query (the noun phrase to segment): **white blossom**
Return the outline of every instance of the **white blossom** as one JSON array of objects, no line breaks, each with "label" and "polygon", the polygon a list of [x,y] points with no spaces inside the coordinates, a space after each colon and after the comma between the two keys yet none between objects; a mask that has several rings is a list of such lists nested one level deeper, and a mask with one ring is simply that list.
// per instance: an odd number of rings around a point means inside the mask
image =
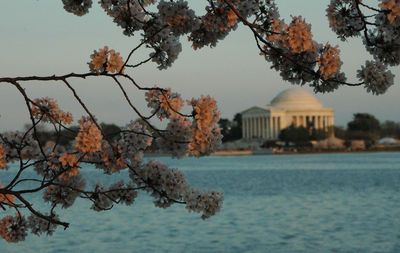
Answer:
[{"label": "white blossom", "polygon": [[198,28],[200,24],[200,21],[195,14],[193,10],[188,8],[188,2],[186,1],[180,0],[176,2],[167,2],[162,0],[158,5],[159,14],[162,20],[167,24],[168,24],[175,36],[176,35],[180,35],[185,34],[194,30]]},{"label": "white blossom", "polygon": [[331,0],[331,1],[327,9],[327,18],[328,16],[330,26],[334,32],[338,35],[340,39],[344,41],[348,37],[359,36],[361,31],[364,27],[364,23],[357,10],[356,5],[356,0]]},{"label": "white blossom", "polygon": [[390,70],[387,70],[387,66],[379,62],[370,61],[366,61],[365,66],[361,66],[361,70],[358,70],[357,76],[360,80],[364,82],[364,86],[368,92],[372,92],[373,94],[377,95],[385,93],[388,88],[393,85],[393,81],[394,77]]},{"label": "white blossom", "polygon": [[62,1],[64,5],[64,9],[68,12],[72,13],[78,16],[82,16],[88,13],[89,9],[92,5],[92,0],[62,0]]},{"label": "white blossom", "polygon": [[80,193],[76,190],[82,190],[86,187],[86,183],[80,173],[78,175],[70,177],[67,180],[58,178],[53,181],[58,185],[50,185],[43,193],[43,198],[46,202],[50,202],[52,204],[61,204],[62,208],[67,208],[71,206]]},{"label": "white blossom", "polygon": [[123,33],[128,36],[132,36],[134,32],[139,30],[143,28],[143,27],[146,22],[146,15],[137,1],[133,0],[124,1],[118,0],[100,0],[101,5],[110,17],[114,17],[114,22],[124,30]]},{"label": "white blossom", "polygon": [[[50,222],[49,221],[37,216],[33,214],[28,217],[28,226],[31,230],[32,233],[39,236],[43,233],[44,233],[49,236],[51,236],[54,232],[57,226],[57,224]],[[59,220],[59,219],[58,215],[52,213],[51,217],[55,220]],[[48,216],[48,213],[43,215]]]},{"label": "white blossom", "polygon": [[189,143],[191,135],[191,122],[187,118],[181,117],[172,117],[169,122],[166,129],[166,133],[158,139],[158,143],[161,151],[172,155],[172,157],[182,158],[188,153],[189,149]]},{"label": "white blossom", "polygon": [[145,190],[151,193],[152,196],[157,199],[154,202],[156,206],[165,208],[169,206],[174,203],[174,200],[178,200],[182,199],[185,193],[189,190],[189,186],[183,173],[176,169],[171,169],[165,164],[161,162],[153,160],[151,160],[145,164],[139,169],[130,171],[130,176],[133,182],[140,187],[146,187]]},{"label": "white blossom", "polygon": [[184,199],[186,202],[186,208],[190,211],[198,212],[202,212],[202,218],[204,219],[208,218],[212,216],[221,209],[223,200],[224,198],[222,193],[218,192],[211,191],[205,192],[201,192],[198,190],[190,190],[185,194]]},{"label": "white blossom", "polygon": [[393,26],[387,18],[386,14],[380,13],[376,15],[375,21],[376,20],[376,29],[370,31],[368,38],[364,38],[363,42],[366,46],[367,51],[371,53],[377,61],[394,66],[400,64],[400,26]]},{"label": "white blossom", "polygon": [[3,144],[5,151],[6,155],[11,161],[15,159],[20,155],[24,158],[30,158],[38,156],[41,152],[38,143],[34,138],[31,131],[26,134],[18,131],[13,132],[9,132],[2,134],[3,139],[0,139],[0,144]]}]

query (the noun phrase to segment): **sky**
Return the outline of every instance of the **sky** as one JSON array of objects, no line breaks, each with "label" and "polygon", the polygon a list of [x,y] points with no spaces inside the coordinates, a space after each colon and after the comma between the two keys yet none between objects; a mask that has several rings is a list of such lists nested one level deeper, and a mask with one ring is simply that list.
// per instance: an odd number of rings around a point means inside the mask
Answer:
[{"label": "sky", "polygon": [[[0,76],[5,77],[19,76],[64,74],[73,72],[80,73],[88,72],[87,63],[92,52],[107,45],[119,52],[124,57],[139,43],[139,37],[126,37],[94,0],[94,6],[86,16],[78,17],[63,10],[62,0],[20,0],[16,1],[0,0],[2,7],[0,11],[0,44],[2,51],[0,58]],[[215,47],[193,50],[185,37],[180,38],[184,48],[175,64],[167,70],[159,71],[154,63],[150,63],[128,72],[140,85],[148,87],[156,85],[178,92],[186,99],[198,97],[202,94],[214,97],[217,101],[222,117],[231,119],[233,115],[255,105],[266,105],[281,91],[295,86],[282,80],[277,72],[270,69],[270,65],[260,56],[252,35],[245,27],[241,26]],[[396,76],[395,83],[385,95],[377,96],[367,93],[363,87],[342,87],[332,93],[319,94],[315,95],[324,105],[335,109],[335,125],[345,126],[355,112],[365,112],[373,114],[381,121],[389,120],[400,121],[400,88],[398,84],[400,76],[400,68],[396,67],[391,69]],[[357,82],[356,71],[366,60],[371,58],[365,51],[360,39],[353,39],[342,43],[330,29],[324,12],[330,0],[276,0],[282,16],[288,22],[292,16],[302,15],[312,26],[313,38],[321,43],[329,42],[333,45],[338,44],[341,51],[342,67],[349,81]],[[111,80],[102,78],[89,78],[85,80],[71,79],[72,84],[92,111],[100,121],[124,125],[137,117],[124,100],[120,91]],[[19,130],[29,121],[26,108],[20,94],[10,84],[0,83],[0,131]],[[32,82],[23,84],[27,92],[33,98],[49,96],[55,98],[63,110],[72,112],[75,120],[79,119],[84,113],[67,89],[59,82]],[[146,108],[143,93],[124,83],[135,105],[144,112],[149,112]],[[146,59],[149,51],[144,50],[132,56],[132,63]],[[188,1],[195,5],[196,11],[202,12],[203,0]],[[312,92],[312,88],[304,87],[308,91]]]}]

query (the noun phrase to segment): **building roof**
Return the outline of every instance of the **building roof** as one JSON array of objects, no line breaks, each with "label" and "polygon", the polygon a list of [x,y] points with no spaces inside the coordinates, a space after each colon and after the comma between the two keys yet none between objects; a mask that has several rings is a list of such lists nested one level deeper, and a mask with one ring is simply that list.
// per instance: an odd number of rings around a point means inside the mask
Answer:
[{"label": "building roof", "polygon": [[286,110],[293,110],[314,109],[322,109],[323,107],[322,103],[316,98],[312,94],[305,90],[300,88],[291,88],[281,92],[271,101],[270,106],[281,109]]}]

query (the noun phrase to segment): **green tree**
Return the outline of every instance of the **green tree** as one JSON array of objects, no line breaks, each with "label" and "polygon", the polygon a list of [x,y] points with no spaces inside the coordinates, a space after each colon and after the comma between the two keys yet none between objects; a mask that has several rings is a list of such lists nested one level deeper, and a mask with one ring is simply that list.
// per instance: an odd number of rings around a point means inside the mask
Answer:
[{"label": "green tree", "polygon": [[285,142],[287,146],[288,146],[290,142],[294,143],[297,146],[303,146],[308,144],[310,139],[310,130],[302,126],[298,127],[296,127],[292,125],[282,130],[279,135],[279,139],[284,142]]},{"label": "green tree", "polygon": [[367,113],[357,113],[353,115],[353,120],[348,123],[347,135],[347,139],[359,139],[364,140],[367,148],[368,148],[375,144],[380,135],[380,131],[381,129],[379,121],[372,115]]},{"label": "green tree", "polygon": [[380,136],[382,137],[386,137],[388,136],[396,138],[400,138],[400,124],[399,122],[397,123],[393,121],[385,121],[385,122],[381,124],[381,131]]},{"label": "green tree", "polygon": [[334,136],[340,139],[346,139],[346,136],[347,132],[345,128],[344,130],[344,127],[340,126],[334,126],[333,129],[334,132]]},{"label": "green tree", "polygon": [[218,123],[221,129],[221,133],[223,137],[222,141],[224,142],[237,140],[242,138],[242,120],[241,115],[242,114],[238,113],[234,115],[233,121],[223,118],[222,117]]},{"label": "green tree", "polygon": [[323,129],[318,129],[312,128],[310,138],[310,140],[322,140],[327,138],[328,136],[328,131],[327,131]]}]

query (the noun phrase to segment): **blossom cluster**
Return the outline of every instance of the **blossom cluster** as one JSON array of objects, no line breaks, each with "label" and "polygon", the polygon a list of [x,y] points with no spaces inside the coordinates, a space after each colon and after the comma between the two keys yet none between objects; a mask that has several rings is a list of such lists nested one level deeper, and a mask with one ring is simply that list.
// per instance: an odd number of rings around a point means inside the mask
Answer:
[{"label": "blossom cluster", "polygon": [[103,211],[111,208],[113,203],[119,203],[128,205],[132,204],[137,196],[137,192],[131,183],[125,186],[123,180],[114,184],[109,187],[104,186],[98,183],[95,187],[95,190],[92,196],[93,200],[93,204],[91,208],[96,211]]},{"label": "blossom cluster", "polygon": [[223,200],[223,193],[211,191],[207,192],[201,192],[197,190],[190,190],[185,194],[184,199],[186,202],[186,208],[190,211],[199,212],[203,212],[202,216],[203,220],[212,216],[221,209]]},{"label": "blossom cluster", "polygon": [[92,61],[88,63],[89,67],[92,72],[100,73],[107,72],[116,73],[123,72],[122,68],[124,64],[122,58],[119,53],[114,50],[109,50],[107,46],[103,46],[105,47],[103,49],[99,49],[99,51],[94,50],[94,53],[89,57],[93,60]]},{"label": "blossom cluster", "polygon": [[292,22],[288,25],[284,25],[285,29],[281,34],[280,38],[282,42],[285,47],[290,48],[290,51],[294,53],[299,53],[311,50],[315,50],[315,43],[312,39],[313,36],[311,32],[311,25],[306,23],[304,19],[301,16],[297,17],[292,17]]},{"label": "blossom cluster", "polygon": [[[368,61],[358,72],[357,76],[363,83],[367,91],[377,95],[382,94],[393,84],[393,74],[387,70],[387,65],[393,66],[400,64],[400,51],[398,50],[400,46],[400,2],[397,0],[381,0],[376,8],[368,6],[356,0],[332,0],[327,10],[327,15],[332,29],[343,41],[348,37],[359,36],[364,29],[364,33],[363,41],[367,50],[374,57],[375,61]],[[364,15],[361,11],[360,6],[366,6],[369,11],[375,11],[376,13],[372,15]],[[372,29],[367,28],[372,25]]]},{"label": "blossom cluster", "polygon": [[26,232],[28,224],[24,217],[18,214],[15,216],[11,216],[9,215],[0,220],[0,236],[8,242],[17,243],[15,242],[23,241],[27,235],[27,232]]},{"label": "blossom cluster", "polygon": [[174,203],[174,200],[183,198],[183,193],[187,191],[188,187],[184,174],[176,169],[169,169],[167,165],[158,161],[150,160],[149,162],[143,165],[138,169],[134,170],[130,170],[130,177],[133,182],[139,187],[145,187],[145,190],[151,193],[152,196],[156,198],[155,202],[156,206],[165,208],[169,206]]},{"label": "blossom cluster", "polygon": [[145,95],[145,98],[147,102],[147,106],[152,109],[152,113],[155,113],[161,120],[165,118],[173,117],[179,113],[183,106],[183,101],[178,93],[173,93],[170,89],[162,90],[154,88],[156,89],[149,90]]},{"label": "blossom cluster", "polygon": [[238,20],[238,18],[234,11],[228,6],[219,6],[219,8],[207,8],[207,14],[202,18],[202,22],[206,30],[210,32],[226,31],[232,28],[237,24]]},{"label": "blossom cluster", "polygon": [[[178,37],[168,33],[170,32],[169,28],[164,28],[164,33],[158,33],[162,36],[154,36],[154,38],[152,32],[150,35],[154,39],[150,40],[153,48],[155,48],[155,52],[150,53],[150,57],[152,58],[152,61],[157,63],[160,70],[165,69],[171,66],[174,61],[178,58],[178,56],[182,50],[182,46],[180,42]],[[163,36],[163,35],[169,34],[167,36]],[[160,40],[156,40],[157,37]]]},{"label": "blossom cluster", "polygon": [[72,120],[72,114],[68,112],[63,112],[59,107],[57,103],[54,99],[47,97],[42,98],[33,100],[32,113],[35,118],[40,119],[45,122],[58,123],[71,124]]},{"label": "blossom cluster", "polygon": [[[116,0],[100,0],[101,5],[108,15],[113,18],[115,23],[123,29],[125,35],[129,36],[133,35],[134,32],[139,30],[143,28],[147,18],[146,14],[137,0],[128,0],[124,1]],[[144,3],[149,3],[154,1],[141,1]]]},{"label": "blossom cluster", "polygon": [[196,15],[194,11],[188,8],[188,2],[181,0],[174,2],[168,2],[161,0],[157,7],[159,12],[160,17],[162,21],[168,24],[170,28],[172,33],[176,35],[181,35],[190,32],[194,29],[199,26],[200,22]]},{"label": "blossom cluster", "polygon": [[68,12],[72,13],[78,16],[82,16],[88,13],[88,12],[92,5],[92,0],[62,0],[62,1],[64,5],[64,9]]},{"label": "blossom cluster", "polygon": [[[217,42],[225,37],[229,32],[237,27],[239,19],[235,12],[237,12],[246,17],[253,15],[258,11],[261,1],[257,0],[246,1],[238,0],[230,1],[235,8],[234,12],[227,4],[222,1],[217,1],[206,8],[206,14],[202,16],[196,16],[194,10],[190,8],[187,1],[180,0],[176,1],[157,1],[153,0],[149,1],[127,0],[129,1],[113,0],[101,0],[100,3],[109,16],[113,18],[115,23],[123,29],[123,33],[128,36],[133,36],[136,31],[143,31],[144,40],[148,46],[154,49],[150,56],[154,62],[158,64],[158,69],[165,69],[171,66],[178,56],[182,49],[179,37],[189,33],[189,40],[193,42],[193,48],[200,48],[207,45],[215,46]],[[146,6],[158,2],[157,7],[158,12],[152,12],[145,9]]]},{"label": "blossom cluster", "polygon": [[325,47],[322,50],[321,56],[318,59],[318,61],[319,69],[322,75],[325,80],[333,76],[337,73],[338,73],[340,67],[342,63],[340,60],[339,55],[340,50],[339,52],[338,46],[334,47],[331,46],[327,43]]},{"label": "blossom cluster", "polygon": [[203,96],[199,99],[193,99],[187,102],[189,106],[192,106],[194,115],[192,122],[179,112],[183,106],[183,102],[178,93],[172,93],[169,89],[163,90],[154,88],[146,93],[146,99],[149,108],[152,108],[152,113],[156,115],[161,119],[168,118],[169,122],[166,129],[166,134],[162,135],[158,142],[161,150],[171,154],[175,157],[184,157],[188,152],[192,155],[199,156],[206,155],[216,150],[221,142],[222,137],[219,128],[215,126],[219,120],[220,115],[215,100],[208,96]]},{"label": "blossom cluster", "polygon": [[101,151],[95,153],[90,156],[90,161],[96,162],[95,163],[97,168],[103,169],[106,174],[109,174],[120,171],[126,168],[127,167],[126,162],[126,161],[123,157],[118,155],[118,152],[114,152],[118,149],[116,142],[109,143],[105,141],[102,142],[102,147]]},{"label": "blossom cluster", "polygon": [[394,83],[394,76],[389,69],[388,71],[386,66],[379,62],[370,61],[366,61],[365,66],[362,66],[361,70],[358,70],[357,76],[360,80],[364,82],[364,85],[368,92],[372,92],[373,94],[377,95],[385,93],[388,88]]},{"label": "blossom cluster", "polygon": [[[14,216],[9,215],[0,220],[0,237],[1,237],[8,242],[15,243],[25,240],[28,230],[35,235],[39,235],[45,233],[48,235],[52,235],[58,225],[48,221],[42,218],[35,215],[30,215],[27,219],[23,216],[18,213]],[[54,220],[59,220],[58,215],[52,214],[50,217]],[[46,213],[45,216],[49,216]]]},{"label": "blossom cluster", "polygon": [[102,140],[102,134],[100,130],[95,124],[92,120],[82,117],[80,121],[79,119],[80,128],[75,140],[76,142],[75,146],[77,150],[83,153],[93,153],[98,151],[101,150]]},{"label": "blossom cluster", "polygon": [[393,26],[388,19],[386,13],[378,13],[375,18],[375,23],[377,24],[377,28],[371,31],[368,38],[363,39],[366,46],[367,51],[373,55],[375,59],[385,64],[393,66],[400,64],[400,50],[397,49],[400,47],[400,26]]},{"label": "blossom cluster", "polygon": [[141,187],[141,186],[146,187],[145,190],[151,193],[152,196],[156,199],[154,202],[156,206],[163,208],[169,207],[178,200],[184,200],[188,210],[198,212],[202,212],[202,219],[208,218],[220,210],[223,198],[223,194],[218,192],[202,192],[190,188],[183,173],[176,169],[171,169],[165,164],[151,159],[149,162],[143,165],[140,169],[134,170],[130,170],[130,177],[134,183]]},{"label": "blossom cluster", "polygon": [[90,162],[95,164],[96,168],[102,169],[107,174],[118,172],[128,167],[133,168],[140,166],[143,160],[143,152],[151,145],[153,138],[150,133],[145,127],[145,126],[137,122],[132,121],[120,132],[118,140],[103,140],[101,143],[101,148],[99,151],[86,155],[86,162]]},{"label": "blossom cluster", "polygon": [[153,140],[153,137],[151,137],[150,133],[143,124],[141,124],[138,122],[132,122],[127,125],[123,132],[121,132],[120,137],[119,143],[121,147],[121,154],[123,158],[127,160],[131,159],[137,155],[137,153],[145,151],[151,144]]},{"label": "blossom cluster", "polygon": [[49,202],[53,205],[57,205],[60,204],[62,208],[67,208],[71,206],[79,195],[81,191],[85,189],[86,183],[81,174],[78,174],[74,176],[61,178],[57,178],[53,181],[54,183],[47,187],[43,194],[43,198],[45,202]]},{"label": "blossom cluster", "polygon": [[60,177],[66,179],[73,176],[76,176],[79,172],[78,167],[79,169],[80,162],[76,154],[70,154],[66,152],[60,156],[58,160],[59,160],[62,166],[66,171],[61,174]]},{"label": "blossom cluster", "polygon": [[[28,226],[31,230],[32,233],[39,236],[43,233],[44,233],[49,236],[51,236],[54,232],[57,226],[57,224],[50,222],[49,221],[35,215],[30,215],[28,218]],[[54,221],[55,220],[59,221],[59,216],[53,213],[50,216]],[[45,213],[44,216],[49,216],[49,215]]]},{"label": "blossom cluster", "polygon": [[364,26],[364,22],[357,9],[357,0],[331,0],[330,4],[326,10],[330,26],[334,32],[338,35],[340,39],[344,41],[348,37],[352,37],[359,36]]},{"label": "blossom cluster", "polygon": [[187,155],[189,150],[189,146],[191,135],[191,130],[192,122],[184,117],[175,116],[171,117],[166,129],[167,134],[164,134],[162,137],[158,139],[159,147],[161,151],[166,153],[171,154],[172,157],[181,158]]},{"label": "blossom cluster", "polygon": [[[306,23],[302,17],[292,17],[292,21],[288,26],[284,21],[279,19],[279,15],[275,14],[275,18],[271,20],[266,38],[273,46],[265,44],[263,53],[267,61],[271,62],[273,68],[280,72],[282,78],[296,84],[302,84],[309,83],[312,88],[317,92],[329,92],[337,89],[340,83],[345,81],[345,75],[339,71],[342,64],[339,55],[339,48],[331,46],[328,43],[324,46],[318,43],[312,39],[311,26]],[[277,10],[271,8],[272,13]]]},{"label": "blossom cluster", "polygon": [[[0,145],[3,147],[3,151],[5,152],[7,161],[10,162],[16,159],[20,158],[24,159],[36,157],[40,154],[39,146],[37,140],[33,137],[32,132],[26,133],[16,131],[14,132],[8,132],[1,135]],[[4,153],[3,156],[4,158]]]},{"label": "blossom cluster", "polygon": [[193,121],[192,132],[192,138],[189,146],[191,154],[196,156],[207,155],[214,151],[220,145],[222,140],[222,136],[220,132],[220,128],[216,127],[216,125],[220,118],[220,114],[217,108],[216,101],[212,98],[208,96],[201,96],[201,99],[193,99],[187,103],[192,106],[195,112],[195,120]]}]

